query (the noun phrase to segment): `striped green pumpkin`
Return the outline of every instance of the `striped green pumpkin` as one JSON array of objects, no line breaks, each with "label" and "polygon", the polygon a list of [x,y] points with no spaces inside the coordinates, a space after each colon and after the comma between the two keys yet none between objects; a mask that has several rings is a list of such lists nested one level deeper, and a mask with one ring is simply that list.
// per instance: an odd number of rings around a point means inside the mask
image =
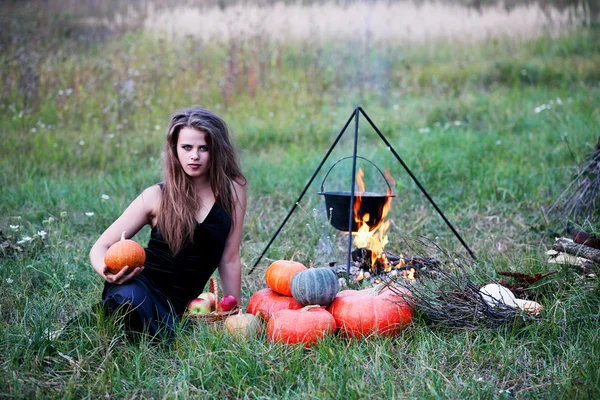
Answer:
[{"label": "striped green pumpkin", "polygon": [[336,276],[332,269],[325,267],[321,268],[311,268],[307,270],[296,273],[292,278],[290,287],[292,295],[296,301],[303,305],[316,305],[327,306],[332,303],[338,291],[338,281]]}]

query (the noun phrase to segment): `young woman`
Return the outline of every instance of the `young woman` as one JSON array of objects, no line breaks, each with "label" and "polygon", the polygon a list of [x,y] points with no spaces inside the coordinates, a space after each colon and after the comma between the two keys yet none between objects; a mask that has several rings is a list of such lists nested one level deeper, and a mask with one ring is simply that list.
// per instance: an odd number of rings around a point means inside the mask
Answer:
[{"label": "young woman", "polygon": [[[164,182],[152,186],[144,190],[100,237],[90,251],[91,265],[106,282],[102,295],[102,303],[109,312],[125,310],[127,329],[154,334],[160,333],[170,334],[174,325],[184,312],[189,301],[201,293],[211,275],[218,268],[223,295],[233,295],[240,303],[241,277],[240,246],[246,203],[246,179],[242,173],[224,121],[212,112],[199,107],[191,107],[175,113],[169,124],[164,152]],[[145,225],[151,225],[151,237],[146,250],[146,260],[144,266],[131,270],[127,267],[116,274],[109,273],[104,263],[104,256],[108,248],[120,239],[123,231],[127,239],[133,236]]]}]

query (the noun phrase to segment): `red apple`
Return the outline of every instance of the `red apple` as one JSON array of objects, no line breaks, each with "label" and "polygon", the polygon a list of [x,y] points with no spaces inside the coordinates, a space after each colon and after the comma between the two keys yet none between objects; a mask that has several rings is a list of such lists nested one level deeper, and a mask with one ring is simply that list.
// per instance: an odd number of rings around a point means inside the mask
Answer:
[{"label": "red apple", "polygon": [[225,312],[230,311],[235,308],[238,304],[236,298],[231,295],[227,295],[222,298],[219,301],[217,305],[217,311],[221,312]]},{"label": "red apple", "polygon": [[202,292],[198,297],[206,300],[209,301],[211,309],[211,310],[215,310],[217,301],[217,297],[214,293],[208,292]]},{"label": "red apple", "polygon": [[188,313],[192,315],[198,315],[209,314],[211,311],[210,303],[208,300],[201,298],[195,298],[190,301],[188,305]]}]

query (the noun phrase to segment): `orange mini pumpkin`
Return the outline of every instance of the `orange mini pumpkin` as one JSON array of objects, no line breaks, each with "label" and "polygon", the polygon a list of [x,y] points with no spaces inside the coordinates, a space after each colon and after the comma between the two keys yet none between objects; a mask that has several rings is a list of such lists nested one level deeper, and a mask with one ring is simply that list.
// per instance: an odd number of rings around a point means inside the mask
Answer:
[{"label": "orange mini pumpkin", "polygon": [[104,258],[104,262],[109,272],[116,275],[124,266],[129,266],[129,272],[133,271],[136,268],[144,265],[146,256],[144,248],[136,242],[130,239],[125,239],[125,232],[123,232],[121,236],[121,240],[112,245],[107,251]]},{"label": "orange mini pumpkin", "polygon": [[292,296],[292,294],[290,286],[292,277],[298,272],[308,270],[302,263],[289,260],[276,260],[267,269],[265,273],[265,279],[266,283],[271,289],[280,294],[286,296]]}]

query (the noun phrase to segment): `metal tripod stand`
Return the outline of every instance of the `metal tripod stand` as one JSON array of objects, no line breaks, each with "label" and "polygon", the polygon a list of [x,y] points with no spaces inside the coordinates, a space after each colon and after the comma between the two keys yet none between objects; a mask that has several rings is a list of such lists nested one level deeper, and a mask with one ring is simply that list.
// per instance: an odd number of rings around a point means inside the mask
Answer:
[{"label": "metal tripod stand", "polygon": [[475,255],[466,243],[416,177],[404,162],[389,142],[361,107],[357,107],[353,112],[323,158],[285,218],[260,255],[247,275],[252,274],[260,261],[281,231],[295,210],[326,161],[354,118],[355,124],[353,150],[352,177],[350,203],[350,209],[348,219],[348,241],[347,264],[347,275],[350,276],[351,257],[352,249],[352,236],[353,216],[356,184],[356,163],[358,146],[359,116],[361,113],[385,144],[422,192],[473,259],[476,260]]}]

